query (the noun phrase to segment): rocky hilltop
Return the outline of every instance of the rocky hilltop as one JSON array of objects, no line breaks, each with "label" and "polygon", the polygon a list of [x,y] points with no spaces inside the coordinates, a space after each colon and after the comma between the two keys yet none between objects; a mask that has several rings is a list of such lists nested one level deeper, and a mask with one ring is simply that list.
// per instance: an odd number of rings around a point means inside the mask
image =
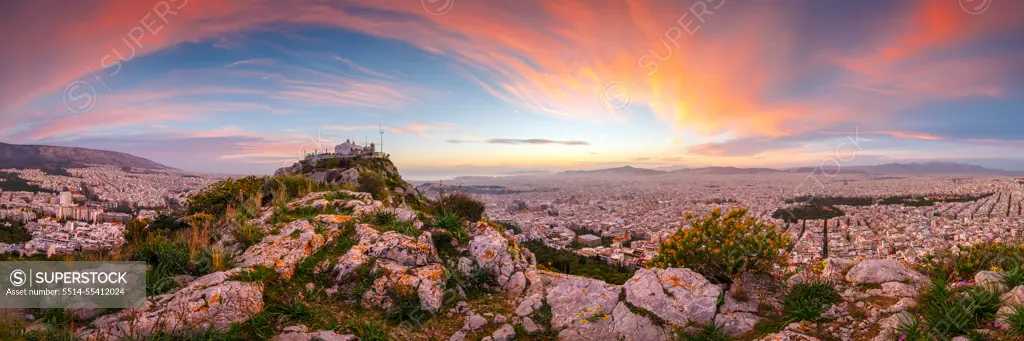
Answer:
[{"label": "rocky hilltop", "polygon": [[0,168],[77,168],[89,165],[111,165],[115,166],[157,170],[174,170],[174,169],[144,158],[124,153],[83,148],[39,145],[20,145],[0,143]]},{"label": "rocky hilltop", "polygon": [[316,183],[326,185],[353,186],[357,188],[361,186],[376,186],[376,183],[382,183],[387,196],[393,197],[398,203],[407,202],[416,203],[420,201],[421,196],[414,186],[402,179],[396,166],[386,157],[358,156],[360,157],[334,158],[309,158],[296,162],[292,166],[280,168],[275,172],[274,176],[291,175],[299,175],[307,177]]}]

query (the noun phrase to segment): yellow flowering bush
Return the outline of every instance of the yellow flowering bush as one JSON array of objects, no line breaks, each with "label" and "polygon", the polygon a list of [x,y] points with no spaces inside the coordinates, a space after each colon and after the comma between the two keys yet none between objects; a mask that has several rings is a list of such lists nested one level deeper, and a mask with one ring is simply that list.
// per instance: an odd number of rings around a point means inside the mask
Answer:
[{"label": "yellow flowering bush", "polygon": [[788,234],[778,232],[775,225],[762,222],[746,215],[747,210],[742,208],[732,210],[725,214],[719,209],[713,210],[709,216],[696,218],[691,214],[687,214],[682,228],[661,244],[658,255],[648,263],[649,267],[667,268],[672,267],[684,267],[695,271],[712,280],[727,282],[742,272],[769,273],[776,265],[783,266],[787,263],[787,250],[792,244]]}]

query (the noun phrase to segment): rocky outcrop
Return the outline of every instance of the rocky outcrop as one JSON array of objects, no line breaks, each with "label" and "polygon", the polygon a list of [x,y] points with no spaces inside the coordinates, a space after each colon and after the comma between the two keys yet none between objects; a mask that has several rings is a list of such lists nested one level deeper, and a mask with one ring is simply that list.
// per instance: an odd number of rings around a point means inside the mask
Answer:
[{"label": "rocky outcrop", "polygon": [[364,294],[362,302],[364,306],[374,307],[387,310],[397,298],[393,289],[397,287],[407,288],[411,291],[404,294],[417,296],[420,302],[421,309],[432,314],[437,313],[441,306],[444,292],[443,267],[439,264],[433,264],[421,267],[411,268],[387,259],[377,259],[375,272],[383,274],[375,280],[371,289]]},{"label": "rocky outcrop", "polygon": [[286,279],[291,278],[297,264],[326,244],[333,240],[339,233],[340,223],[350,218],[346,216],[325,216],[318,216],[315,220],[322,228],[320,232],[311,224],[305,220],[296,221],[289,224],[278,233],[266,237],[258,243],[252,246],[236,260],[237,266],[245,268],[260,266],[272,268]]},{"label": "rocky outcrop", "polygon": [[333,331],[325,331],[309,332],[307,327],[304,325],[298,325],[285,328],[283,333],[276,336],[271,340],[276,341],[357,341],[360,339],[353,335],[345,335],[339,334]]},{"label": "rocky outcrop", "polygon": [[382,234],[366,248],[366,252],[369,257],[386,259],[394,261],[406,266],[424,266],[429,264],[440,263],[440,259],[434,246],[430,232],[424,232],[417,238],[413,238],[393,231],[389,231]]},{"label": "rocky outcrop", "polygon": [[263,284],[229,280],[233,276],[242,270],[240,268],[227,271],[214,273],[199,278],[177,292],[148,298],[145,308],[135,309],[126,309],[118,313],[99,317],[90,324],[88,329],[79,334],[83,340],[101,340],[144,339],[159,332],[171,334],[209,330],[223,330],[232,324],[244,322],[263,309]]},{"label": "rocky outcrop", "polygon": [[364,294],[362,301],[364,306],[388,309],[396,298],[391,296],[395,287],[400,286],[407,288],[418,297],[423,310],[435,314],[441,307],[445,286],[442,266],[429,232],[425,232],[416,239],[392,231],[380,233],[367,225],[358,225],[356,231],[359,242],[337,260],[335,267],[331,270],[331,278],[337,285],[347,285],[354,271],[375,260],[373,272],[378,276],[374,282],[372,288]]},{"label": "rocky outcrop", "polygon": [[888,282],[899,282],[907,284],[923,285],[928,282],[928,278],[922,274],[894,260],[888,259],[880,259],[876,260],[865,260],[852,267],[846,275],[846,281],[857,284],[880,284]]},{"label": "rocky outcrop", "polygon": [[514,295],[520,295],[525,293],[530,283],[530,279],[536,271],[536,261],[534,256],[527,250],[520,248],[516,240],[508,237],[485,222],[480,222],[471,229],[474,238],[469,244],[469,252],[477,266],[488,272],[495,280],[499,288]]},{"label": "rocky outcrop", "polygon": [[[560,340],[667,340],[667,334],[663,328],[656,325],[648,318],[632,312],[626,302],[620,301],[622,287],[604,283],[603,281],[576,276],[558,274],[542,271],[539,276],[543,278],[546,294],[545,299],[551,310],[551,321],[552,329],[559,332],[558,336]],[[531,301],[530,308],[534,305]]]},{"label": "rocky outcrop", "polygon": [[640,269],[624,285],[626,300],[634,306],[645,309],[677,327],[684,327],[691,323],[700,324],[711,323],[716,313],[718,299],[722,292],[721,288],[708,282],[704,277],[688,269],[669,268],[671,269]]}]

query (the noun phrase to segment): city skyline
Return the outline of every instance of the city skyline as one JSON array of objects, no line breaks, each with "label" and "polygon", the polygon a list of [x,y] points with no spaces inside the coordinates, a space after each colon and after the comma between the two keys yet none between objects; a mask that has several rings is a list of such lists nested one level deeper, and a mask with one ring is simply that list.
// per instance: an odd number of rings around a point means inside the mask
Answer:
[{"label": "city skyline", "polygon": [[127,152],[187,171],[268,174],[316,149],[330,148],[346,140],[378,143],[383,129],[384,149],[408,177],[509,174],[524,170],[589,169],[630,165],[639,167],[688,166],[790,167],[819,165],[828,157],[843,159],[845,166],[905,161],[958,161],[1005,169],[1024,169],[1024,161],[1013,153],[1023,146],[1024,66],[1024,4],[1006,0],[910,1],[883,4],[800,2],[781,7],[750,1],[561,1],[483,2],[455,1],[272,1],[238,2],[109,0],[66,4],[47,1],[4,3],[0,23],[6,32],[27,32],[5,36],[0,71],[0,142],[63,145]]}]

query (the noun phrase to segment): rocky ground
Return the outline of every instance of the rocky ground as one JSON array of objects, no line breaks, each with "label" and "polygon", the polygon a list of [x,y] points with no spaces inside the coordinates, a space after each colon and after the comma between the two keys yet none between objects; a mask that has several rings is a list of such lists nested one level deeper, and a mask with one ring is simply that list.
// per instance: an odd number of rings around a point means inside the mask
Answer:
[{"label": "rocky ground", "polygon": [[[623,286],[539,269],[532,253],[500,226],[483,220],[469,225],[470,242],[461,244],[439,237],[447,232],[425,227],[421,215],[407,207],[387,209],[364,193],[346,193],[346,199],[325,200],[330,193],[320,191],[288,203],[289,207],[337,205],[352,208],[353,215],[321,215],[276,226],[272,233],[234,258],[234,268],[196,278],[167,294],[149,297],[145,308],[124,310],[101,316],[87,316],[87,326],[75,333],[83,340],[142,340],[168,335],[247,335],[239,339],[260,338],[279,340],[358,340],[375,330],[393,340],[674,340],[679,334],[710,323],[719,326],[726,335],[739,340],[899,340],[893,328],[911,319],[929,278],[894,260],[825,260],[822,270],[797,273],[784,281],[765,275],[745,274],[729,285],[711,283],[699,274],[686,268],[640,269]],[[841,299],[828,307],[818,322],[798,322],[771,328],[780,321],[782,296],[786,288],[811,280],[832,282]],[[1024,302],[1024,286],[1009,288],[997,272],[979,272],[973,283],[996,288],[1002,296],[1002,312]],[[415,225],[418,235],[368,223],[366,217],[390,209],[399,222]],[[394,311],[406,312],[414,304],[413,314],[394,321]]]}]

